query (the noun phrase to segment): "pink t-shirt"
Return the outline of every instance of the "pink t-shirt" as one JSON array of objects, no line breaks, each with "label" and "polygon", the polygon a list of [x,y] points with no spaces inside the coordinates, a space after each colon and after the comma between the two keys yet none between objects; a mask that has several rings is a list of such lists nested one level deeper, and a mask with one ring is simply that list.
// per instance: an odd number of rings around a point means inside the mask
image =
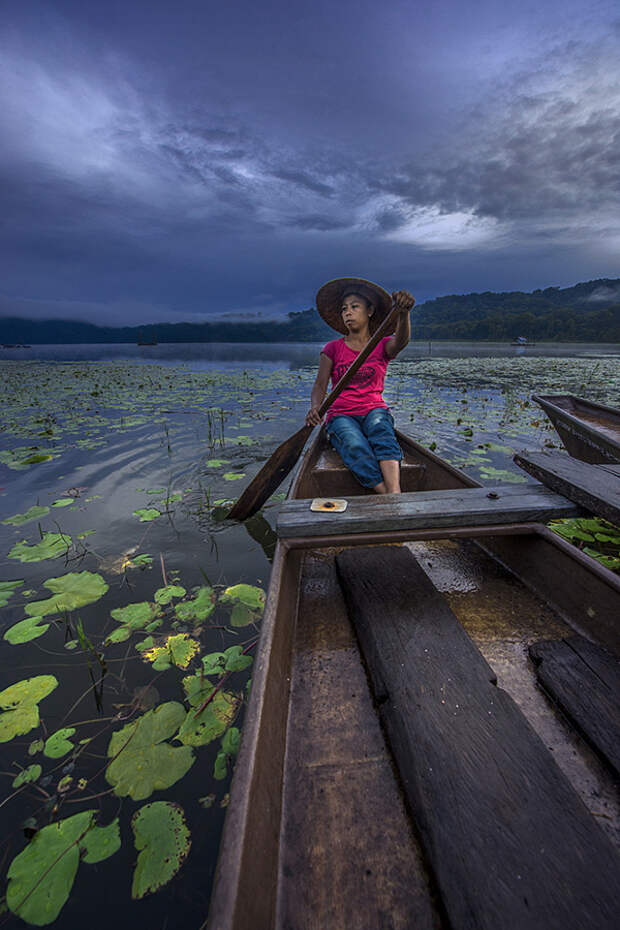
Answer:
[{"label": "pink t-shirt", "polygon": [[[337,415],[364,416],[374,408],[388,408],[382,397],[387,366],[390,360],[385,351],[386,344],[391,337],[387,336],[382,339],[365,361],[350,383],[336,399],[326,413],[326,423]],[[327,343],[321,351],[333,361],[331,377],[332,387],[335,386],[359,354],[347,346],[343,337]]]}]

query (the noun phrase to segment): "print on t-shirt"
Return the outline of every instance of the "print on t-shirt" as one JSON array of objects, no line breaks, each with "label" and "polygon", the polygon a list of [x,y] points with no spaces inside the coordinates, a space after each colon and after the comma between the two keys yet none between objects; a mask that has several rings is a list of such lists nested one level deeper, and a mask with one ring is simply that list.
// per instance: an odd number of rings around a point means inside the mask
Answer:
[{"label": "print on t-shirt", "polygon": [[[366,387],[372,383],[376,376],[375,369],[371,366],[362,366],[349,383],[352,386],[356,386],[361,388]],[[334,366],[333,373],[333,383],[336,384],[343,376],[351,364],[341,363]]]}]

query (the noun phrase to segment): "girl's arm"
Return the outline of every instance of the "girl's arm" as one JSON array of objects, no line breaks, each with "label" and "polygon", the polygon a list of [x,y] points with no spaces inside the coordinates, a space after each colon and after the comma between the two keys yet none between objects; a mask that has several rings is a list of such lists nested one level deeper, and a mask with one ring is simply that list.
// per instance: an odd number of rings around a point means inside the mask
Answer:
[{"label": "girl's arm", "polygon": [[385,351],[389,358],[394,358],[409,342],[411,335],[411,330],[409,312],[416,301],[408,291],[399,291],[392,294],[393,302],[400,311],[395,332],[385,344]]},{"label": "girl's arm", "polygon": [[333,360],[321,352],[318,372],[311,393],[311,407],[306,416],[306,425],[315,426],[321,424],[321,419],[318,413],[318,409],[325,396],[327,389],[333,365]]}]

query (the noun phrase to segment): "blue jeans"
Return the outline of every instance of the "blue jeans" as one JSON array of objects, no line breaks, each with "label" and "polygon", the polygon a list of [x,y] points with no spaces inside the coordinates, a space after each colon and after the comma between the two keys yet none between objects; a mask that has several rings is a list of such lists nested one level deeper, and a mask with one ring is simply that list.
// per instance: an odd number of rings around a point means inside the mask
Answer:
[{"label": "blue jeans", "polygon": [[330,443],[359,482],[366,487],[373,488],[384,480],[379,465],[381,460],[402,461],[402,452],[394,432],[394,420],[389,410],[384,408],[375,408],[364,416],[337,415],[330,420],[326,427],[326,433]]}]

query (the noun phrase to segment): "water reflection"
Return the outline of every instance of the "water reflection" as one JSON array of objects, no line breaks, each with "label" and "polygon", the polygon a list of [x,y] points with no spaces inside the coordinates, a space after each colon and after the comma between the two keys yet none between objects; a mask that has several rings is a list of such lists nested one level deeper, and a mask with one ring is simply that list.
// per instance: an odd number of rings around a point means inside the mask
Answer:
[{"label": "water reflection", "polygon": [[[272,369],[286,367],[292,370],[316,366],[322,343],[170,343],[153,346],[140,346],[133,344],[115,344],[35,345],[24,348],[6,349],[0,347],[0,360],[95,361],[130,361],[136,363],[170,365],[185,363],[193,370],[206,370],[224,367],[232,369],[247,367]],[[500,357],[558,357],[593,358],[620,357],[620,344],[574,343],[539,343],[529,346],[517,346],[502,342],[428,341],[412,341],[398,357],[402,360],[410,360],[434,358]]]}]

